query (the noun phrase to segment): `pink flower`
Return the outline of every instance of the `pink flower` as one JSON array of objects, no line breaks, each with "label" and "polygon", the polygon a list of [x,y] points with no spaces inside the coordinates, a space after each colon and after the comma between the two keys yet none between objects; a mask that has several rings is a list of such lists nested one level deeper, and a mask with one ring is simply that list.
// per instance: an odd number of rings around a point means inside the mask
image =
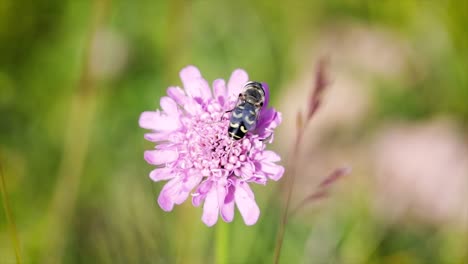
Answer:
[{"label": "pink flower", "polygon": [[158,166],[150,174],[150,178],[155,181],[168,180],[159,195],[158,202],[161,208],[166,211],[171,211],[175,204],[182,204],[191,194],[193,206],[198,206],[203,203],[202,221],[210,227],[217,222],[219,213],[225,222],[233,221],[235,204],[247,225],[254,225],[259,217],[260,211],[249,183],[265,184],[270,179],[276,181],[282,177],[285,168],[275,163],[281,160],[275,152],[266,150],[266,144],[272,142],[274,129],[281,123],[281,114],[272,108],[267,108],[269,94],[268,87],[264,84],[266,99],[254,130],[248,132],[244,138],[237,141],[232,140],[227,133],[230,114],[225,112],[234,108],[245,83],[249,81],[247,73],[240,69],[234,71],[226,86],[224,79],[218,79],[213,82],[213,91],[195,66],[188,66],[179,72],[184,88],[169,87],[167,91],[168,97],[161,97],[160,104],[162,110],[142,112],[138,123],[142,128],[151,129],[150,133],[145,134],[145,139],[157,143],[154,150],[145,151],[144,158],[150,164]]}]

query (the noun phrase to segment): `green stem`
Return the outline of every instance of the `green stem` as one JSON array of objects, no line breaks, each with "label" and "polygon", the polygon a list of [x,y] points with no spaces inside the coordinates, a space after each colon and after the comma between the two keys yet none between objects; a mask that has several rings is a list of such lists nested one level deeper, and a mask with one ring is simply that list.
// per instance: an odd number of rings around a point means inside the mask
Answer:
[{"label": "green stem", "polygon": [[10,227],[10,231],[12,243],[14,247],[16,258],[16,262],[19,264],[22,264],[20,252],[19,238],[15,223],[12,215],[8,198],[5,180],[3,173],[3,169],[1,163],[1,159],[0,161],[0,188],[2,195],[3,206],[5,211],[5,213],[9,227]]},{"label": "green stem", "polygon": [[216,227],[215,250],[215,263],[218,264],[225,264],[229,263],[228,247],[229,233],[229,228],[228,224],[222,221],[221,221],[219,222],[218,222]]},{"label": "green stem", "polygon": [[288,182],[286,182],[287,192],[287,198],[284,210],[282,216],[279,228],[277,235],[277,239],[275,247],[274,256],[274,263],[278,264],[280,260],[281,252],[284,239],[285,232],[288,221],[290,204],[294,186],[295,185],[296,169],[297,166],[293,164],[297,159],[299,154],[299,150],[302,139],[303,133],[305,131],[305,127],[302,127],[302,129],[299,129],[294,145],[292,159],[291,158],[287,167],[289,172]]}]

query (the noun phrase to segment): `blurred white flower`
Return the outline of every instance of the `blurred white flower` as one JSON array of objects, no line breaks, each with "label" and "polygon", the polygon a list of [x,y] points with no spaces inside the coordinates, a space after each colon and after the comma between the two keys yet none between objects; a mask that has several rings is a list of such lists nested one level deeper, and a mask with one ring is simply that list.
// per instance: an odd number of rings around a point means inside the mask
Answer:
[{"label": "blurred white flower", "polygon": [[376,168],[376,210],[387,217],[395,220],[409,217],[431,222],[462,221],[466,214],[466,204],[468,192],[468,147],[462,136],[458,133],[453,124],[447,121],[436,121],[418,125],[403,125],[383,130],[376,140],[374,155]]}]

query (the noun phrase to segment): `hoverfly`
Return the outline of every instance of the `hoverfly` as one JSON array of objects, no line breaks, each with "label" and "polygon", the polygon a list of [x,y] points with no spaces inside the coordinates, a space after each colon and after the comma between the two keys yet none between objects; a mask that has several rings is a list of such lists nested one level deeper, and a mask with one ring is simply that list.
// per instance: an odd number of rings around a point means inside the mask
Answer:
[{"label": "hoverfly", "polygon": [[230,119],[228,131],[229,137],[236,141],[242,139],[248,131],[252,130],[255,126],[261,109],[264,103],[265,99],[265,91],[261,83],[252,81],[245,84],[242,93],[240,93],[235,108],[228,112],[232,112]]}]

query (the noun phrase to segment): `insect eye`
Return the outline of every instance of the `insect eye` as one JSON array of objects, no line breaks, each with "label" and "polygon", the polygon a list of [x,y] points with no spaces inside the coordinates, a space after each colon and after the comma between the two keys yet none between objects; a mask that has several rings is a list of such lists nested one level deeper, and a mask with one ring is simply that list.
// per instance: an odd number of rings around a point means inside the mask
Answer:
[{"label": "insect eye", "polygon": [[263,106],[263,102],[261,102],[260,104],[261,108]]}]

